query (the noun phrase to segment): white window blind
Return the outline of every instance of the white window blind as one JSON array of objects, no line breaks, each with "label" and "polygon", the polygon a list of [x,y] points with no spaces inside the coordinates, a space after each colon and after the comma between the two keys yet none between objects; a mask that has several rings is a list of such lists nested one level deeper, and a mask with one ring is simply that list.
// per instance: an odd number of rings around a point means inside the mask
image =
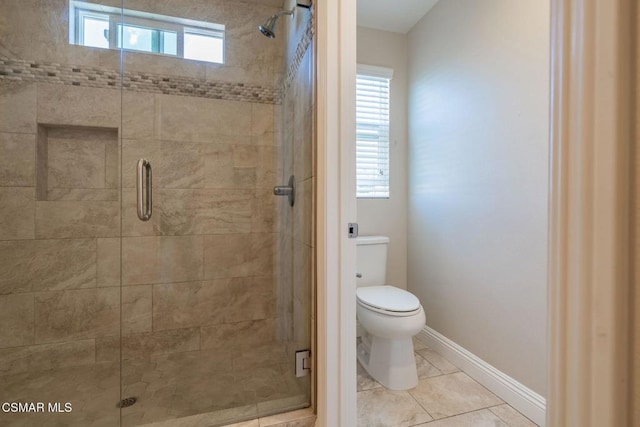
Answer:
[{"label": "white window blind", "polygon": [[359,66],[356,84],[356,164],[357,198],[389,198],[389,90],[392,70],[379,67]]}]

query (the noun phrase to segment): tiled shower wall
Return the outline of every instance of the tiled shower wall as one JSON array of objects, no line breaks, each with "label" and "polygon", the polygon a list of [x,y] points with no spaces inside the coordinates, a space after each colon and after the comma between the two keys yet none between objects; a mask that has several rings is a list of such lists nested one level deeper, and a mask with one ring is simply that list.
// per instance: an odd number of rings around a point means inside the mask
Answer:
[{"label": "tiled shower wall", "polygon": [[[290,55],[284,63],[284,45],[261,36],[255,26],[280,8],[282,1],[270,0],[250,2],[193,0],[186,2],[125,0],[125,8],[222,23],[227,26],[227,64],[221,65],[127,52],[123,56],[124,81],[119,81],[120,52],[68,45],[67,1],[14,0],[3,3],[0,26],[0,321],[0,378],[23,383],[44,370],[105,364],[105,378],[116,377],[114,383],[95,385],[106,400],[117,402],[120,349],[124,360],[158,354],[214,349],[245,352],[277,337],[309,347],[313,247],[312,236],[312,48],[305,49],[302,61]],[[135,161],[144,156],[154,165],[154,213],[150,222],[139,222],[135,212]],[[294,172],[298,181],[297,205],[292,209],[272,195],[272,187]],[[294,22],[297,29],[294,54],[310,19],[308,11]],[[283,78],[290,69],[297,68],[290,79]],[[281,129],[275,135],[274,114]]]},{"label": "tiled shower wall", "polygon": [[[301,349],[313,346],[312,327],[315,321],[314,308],[315,273],[314,211],[315,171],[313,154],[315,149],[314,128],[315,88],[314,73],[315,69],[313,36],[314,24],[310,11],[298,7],[295,18],[285,25],[288,37],[285,52],[286,71],[282,91],[282,104],[276,105],[276,139],[278,143],[278,174],[282,183],[286,183],[290,175],[294,175],[296,180],[296,201],[294,207],[290,207],[285,200],[277,201],[278,238],[277,242],[278,312],[290,314],[281,318],[278,327],[278,336],[291,343],[292,348]],[[285,6],[293,7],[296,2],[286,1]]]}]

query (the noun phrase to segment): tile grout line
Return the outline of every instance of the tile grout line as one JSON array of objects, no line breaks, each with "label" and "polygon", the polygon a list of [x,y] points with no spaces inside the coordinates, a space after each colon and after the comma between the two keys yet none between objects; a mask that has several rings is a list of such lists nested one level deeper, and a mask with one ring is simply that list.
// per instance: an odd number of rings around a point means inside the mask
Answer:
[{"label": "tile grout line", "polygon": [[[491,408],[502,405],[503,404],[498,404],[500,405],[495,405],[487,407],[480,408],[468,411],[462,412],[458,414],[451,415],[436,419],[423,424],[429,424],[438,421],[445,420],[453,418],[460,416],[469,414],[486,410],[490,410],[490,408]],[[507,423],[498,416],[491,411],[489,411],[493,414],[508,425],[510,425]]]},{"label": "tile grout line", "polygon": [[[407,391],[411,397],[418,405],[420,407],[431,417],[433,422],[435,419],[427,410],[416,398],[410,390]],[[414,349],[414,356],[417,356],[422,358],[421,354],[420,356]],[[420,382],[420,378],[418,378],[418,386]],[[439,369],[437,371],[441,372]]]},{"label": "tile grout line", "polygon": [[[473,381],[482,387],[488,392],[500,400],[502,402],[497,404],[461,413],[437,419],[434,418],[433,420],[426,423],[425,424],[431,423],[435,421],[443,420],[467,414],[484,410],[488,410],[495,416],[509,426],[509,423],[497,414],[490,410],[499,406],[506,405],[510,406],[499,397],[482,385],[472,378],[470,377]],[[433,378],[438,377],[444,375],[451,375],[459,373],[462,373],[468,376],[466,373],[443,356],[436,351],[431,349],[433,351],[458,369],[458,371],[446,374],[442,373],[442,375],[427,378]],[[424,410],[431,415],[417,400],[409,390],[409,393]],[[426,358],[414,351],[415,354],[430,363]],[[523,416],[520,412],[512,408],[519,414]],[[526,416],[525,418],[530,421]],[[429,347],[425,348],[429,350]]]},{"label": "tile grout line", "polygon": [[494,405],[490,407],[489,407],[485,409],[489,409],[492,414],[493,414],[508,425],[510,425],[509,423],[498,414],[493,411],[491,411],[492,408],[496,408],[499,406],[507,405],[509,407],[528,421],[532,423],[534,425],[540,427],[536,423],[527,417],[519,411],[511,406],[509,403],[505,402],[501,403],[503,404]]}]

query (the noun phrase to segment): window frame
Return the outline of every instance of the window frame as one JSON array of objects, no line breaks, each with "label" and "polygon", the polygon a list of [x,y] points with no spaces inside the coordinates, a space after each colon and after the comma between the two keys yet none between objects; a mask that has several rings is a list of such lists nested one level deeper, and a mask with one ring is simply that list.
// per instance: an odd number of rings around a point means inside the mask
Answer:
[{"label": "window frame", "polygon": [[[99,4],[74,0],[70,0],[69,5],[70,24],[69,29],[69,43],[81,46],[100,48],[96,46],[88,46],[84,44],[84,18],[89,17],[109,21],[108,49],[117,50],[121,49],[130,52],[158,55],[195,61],[207,62],[214,64],[226,64],[226,30],[224,25],[220,24],[131,10],[112,7]],[[176,45],[176,54],[134,49],[129,49],[118,47],[118,26],[128,26],[137,27],[164,32],[175,32],[177,36]],[[193,34],[222,40],[222,62],[188,58],[184,58],[184,45],[185,33]]]},{"label": "window frame", "polygon": [[[387,124],[386,157],[386,168],[387,172],[386,181],[386,194],[383,192],[377,195],[375,190],[366,194],[361,194],[358,189],[358,183],[360,179],[357,169],[358,155],[358,138],[357,134],[358,124],[358,120],[356,116],[356,198],[361,199],[379,200],[390,199],[391,195],[391,180],[390,173],[391,169],[390,162],[391,152],[390,154],[391,142],[391,84],[393,77],[394,70],[390,68],[361,64],[358,64],[356,74],[356,86],[360,76],[387,80],[389,85],[387,99],[387,109],[388,113]],[[358,111],[358,101],[356,97],[356,115]]]}]

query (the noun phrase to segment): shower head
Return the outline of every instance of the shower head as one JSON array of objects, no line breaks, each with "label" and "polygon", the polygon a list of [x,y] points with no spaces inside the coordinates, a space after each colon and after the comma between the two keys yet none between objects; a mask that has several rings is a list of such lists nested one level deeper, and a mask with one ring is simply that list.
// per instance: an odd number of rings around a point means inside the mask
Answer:
[{"label": "shower head", "polygon": [[276,23],[278,19],[281,15],[293,15],[295,9],[292,9],[287,11],[288,10],[281,11],[277,13],[265,20],[263,24],[258,27],[261,33],[267,37],[272,39],[276,37],[275,30]]}]

